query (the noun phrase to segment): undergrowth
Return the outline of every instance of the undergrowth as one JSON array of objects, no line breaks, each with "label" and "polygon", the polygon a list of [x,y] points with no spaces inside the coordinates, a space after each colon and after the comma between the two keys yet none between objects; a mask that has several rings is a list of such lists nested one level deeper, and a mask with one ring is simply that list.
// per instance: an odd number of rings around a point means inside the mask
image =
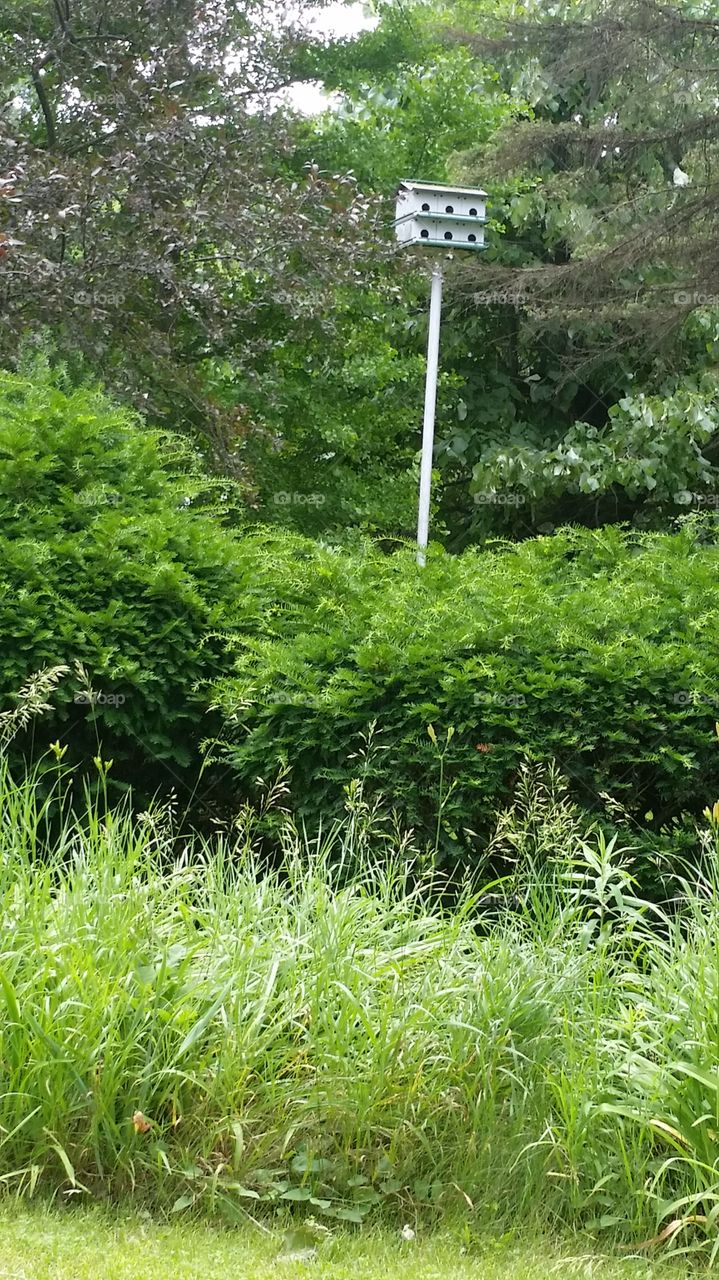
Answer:
[{"label": "undergrowth", "polygon": [[516,1222],[585,1230],[635,1246],[660,1237],[673,1247],[714,1248],[719,1197],[719,898],[716,875],[719,810],[708,811],[703,874],[662,909],[636,896],[630,854],[595,830],[578,833],[556,781],[528,771],[525,791],[537,797],[527,841],[518,837],[523,814],[503,815],[496,838],[513,849],[514,863],[488,898],[465,887],[448,907],[435,872],[416,861],[412,850],[355,791],[345,820],[310,842],[285,823],[282,860],[272,869],[260,865],[250,810],[241,812],[233,835],[179,845],[170,809],[133,816],[129,807],[105,808],[96,798],[72,813],[62,772],[49,796],[26,778],[14,781],[4,763],[0,772],[0,1180],[9,1191],[88,1198],[134,1197],[166,1211],[194,1208],[235,1218],[294,1206],[302,1216],[359,1223],[379,1212],[399,1220],[460,1211],[471,1221]]}]

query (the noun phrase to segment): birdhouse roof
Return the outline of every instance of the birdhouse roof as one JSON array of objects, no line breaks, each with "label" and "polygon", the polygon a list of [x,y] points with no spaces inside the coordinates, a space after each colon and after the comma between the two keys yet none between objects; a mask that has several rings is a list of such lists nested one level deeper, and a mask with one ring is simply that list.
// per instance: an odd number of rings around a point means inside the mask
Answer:
[{"label": "birdhouse roof", "polygon": [[446,184],[421,182],[413,180],[404,180],[400,183],[399,191],[407,190],[421,192],[439,192],[457,195],[486,197],[487,193],[481,189],[469,188]]}]

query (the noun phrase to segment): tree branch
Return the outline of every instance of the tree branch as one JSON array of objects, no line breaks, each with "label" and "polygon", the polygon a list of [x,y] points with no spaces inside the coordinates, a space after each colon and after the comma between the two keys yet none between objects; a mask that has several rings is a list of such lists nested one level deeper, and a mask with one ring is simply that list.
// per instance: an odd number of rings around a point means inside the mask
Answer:
[{"label": "tree branch", "polygon": [[64,13],[60,0],[54,0],[54,6],[57,18],[62,31],[65,37],[71,41],[73,40],[73,36],[68,24],[69,11]]},{"label": "tree branch", "polygon": [[32,67],[31,76],[44,118],[48,149],[54,148],[57,143],[57,132],[53,113],[41,73],[43,68],[54,59],[54,54],[48,53],[37,63]]}]

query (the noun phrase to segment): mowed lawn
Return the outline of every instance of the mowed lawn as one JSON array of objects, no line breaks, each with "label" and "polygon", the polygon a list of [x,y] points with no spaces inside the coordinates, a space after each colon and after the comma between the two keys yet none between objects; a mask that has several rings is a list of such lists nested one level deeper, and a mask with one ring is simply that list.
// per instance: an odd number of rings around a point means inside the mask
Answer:
[{"label": "mowed lawn", "polygon": [[369,1229],[357,1234],[339,1233],[322,1242],[315,1258],[286,1257],[288,1239],[291,1249],[301,1247],[303,1240],[279,1229],[265,1233],[251,1227],[229,1230],[184,1222],[159,1223],[146,1216],[76,1208],[54,1211],[39,1207],[21,1208],[7,1200],[0,1207],[0,1280],[208,1280],[255,1280],[315,1276],[337,1280],[481,1280],[545,1280],[548,1276],[601,1280],[647,1280],[651,1277],[681,1280],[690,1273],[683,1266],[637,1258],[615,1259],[593,1252],[590,1243],[575,1240],[561,1244],[544,1242],[508,1243],[479,1238],[464,1243],[461,1232],[418,1233],[413,1241],[402,1240],[401,1233]]}]

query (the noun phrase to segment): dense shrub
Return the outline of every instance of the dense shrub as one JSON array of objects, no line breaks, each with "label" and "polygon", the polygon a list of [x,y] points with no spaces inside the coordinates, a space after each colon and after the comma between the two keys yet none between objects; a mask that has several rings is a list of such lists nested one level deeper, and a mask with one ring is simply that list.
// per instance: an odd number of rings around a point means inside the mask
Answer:
[{"label": "dense shrub", "polygon": [[[0,377],[0,687],[8,695],[39,669],[65,663],[72,672],[55,693],[53,714],[16,742],[19,750],[39,754],[55,738],[77,759],[113,758],[111,779],[140,786],[143,795],[198,774],[203,739],[224,738],[227,756],[212,793],[231,806],[288,764],[294,811],[312,827],[343,808],[343,790],[358,773],[448,859],[474,857],[498,807],[511,796],[522,757],[558,761],[583,807],[606,809],[605,794],[625,806],[635,824],[659,828],[713,799],[719,678],[716,587],[719,549],[690,526],[674,536],[577,531],[454,557],[436,551],[424,572],[417,569],[410,548],[387,557],[368,545],[342,551],[275,529],[238,533],[228,526],[234,504],[204,477],[187,445],[156,433],[88,388],[65,391],[45,375]],[[74,669],[84,667],[94,694],[89,700]]]},{"label": "dense shrub", "polygon": [[148,430],[141,422],[91,389],[65,390],[37,369],[30,378],[0,373],[0,688],[8,696],[36,670],[57,664],[84,664],[93,691],[89,694],[74,673],[56,690],[53,714],[34,729],[34,740],[19,739],[19,749],[40,752],[55,737],[77,758],[92,758],[101,742],[104,753],[114,759],[112,777],[149,786],[172,784],[197,759],[206,702],[202,687],[224,669],[226,643],[218,636],[231,618],[243,576],[238,542],[221,526],[222,510],[185,444]]},{"label": "dense shrub", "polygon": [[[139,797],[195,780],[203,759],[201,744],[222,727],[209,708],[211,682],[233,668],[233,644],[251,645],[261,637],[289,636],[306,631],[307,621],[332,612],[331,591],[345,594],[361,582],[363,558],[319,552],[310,540],[280,531],[237,532],[238,497],[230,481],[210,481],[184,440],[151,430],[140,418],[112,404],[97,389],[63,387],[61,381],[38,366],[27,377],[0,373],[0,688],[5,707],[35,672],[62,664],[70,670],[53,694],[51,714],[33,723],[32,732],[16,738],[15,752],[40,757],[54,739],[72,760],[91,761],[98,751],[113,761],[109,783],[134,785]],[[225,808],[237,801],[238,778],[231,777],[232,795],[223,790],[217,773],[210,788]],[[380,560],[371,555],[366,563],[367,583],[374,582]]]},{"label": "dense shrub", "polygon": [[[313,550],[279,603],[272,632],[244,644],[234,676],[221,682],[217,695],[225,711],[238,717],[228,756],[243,781],[289,762],[296,811],[311,824],[338,808],[347,782],[361,772],[424,837],[434,842],[441,794],[440,842],[446,856],[468,856],[497,806],[511,793],[521,757],[558,761],[583,806],[607,810],[606,794],[625,806],[634,822],[659,828],[687,810],[698,811],[714,793],[717,778],[715,723],[719,701],[719,649],[717,645],[719,548],[688,527],[674,535],[629,535],[613,529],[596,532],[568,530],[552,537],[451,558],[439,552],[422,572],[416,569],[411,552],[350,562],[321,547]],[[376,721],[375,746],[360,759],[362,737]]]}]

